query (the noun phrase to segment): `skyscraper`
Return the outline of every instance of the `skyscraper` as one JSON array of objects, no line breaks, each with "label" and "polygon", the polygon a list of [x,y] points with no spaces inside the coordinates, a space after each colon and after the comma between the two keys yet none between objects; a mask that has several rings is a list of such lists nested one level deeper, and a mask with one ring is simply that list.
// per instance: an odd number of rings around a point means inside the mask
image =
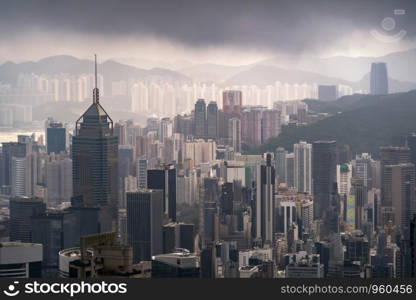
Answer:
[{"label": "skyscraper", "polygon": [[298,193],[311,193],[312,187],[312,173],[311,167],[312,157],[312,145],[307,143],[303,141],[298,142],[300,143],[294,145],[294,186]]},{"label": "skyscraper", "polygon": [[381,203],[383,207],[391,207],[392,203],[392,199],[385,196],[387,195],[386,186],[387,184],[385,174],[386,170],[386,166],[390,165],[394,165],[406,163],[410,163],[410,149],[406,147],[380,147],[380,157],[381,179],[381,184],[382,182],[381,191],[382,199]]},{"label": "skyscraper", "polygon": [[256,207],[255,216],[256,238],[260,239],[264,243],[273,244],[274,226],[274,202],[275,180],[275,170],[272,165],[273,153],[265,153],[265,161],[263,165],[258,166],[257,172],[256,195]]},{"label": "skyscraper", "polygon": [[288,187],[293,188],[294,186],[294,174],[295,166],[294,168],[295,158],[294,153],[287,153],[286,156],[286,183]]},{"label": "skyscraper", "polygon": [[262,131],[262,141],[263,143],[267,141],[268,139],[279,136],[281,132],[281,113],[280,111],[276,109],[271,109],[273,110],[264,110],[262,113],[262,118],[261,122],[262,128],[261,133]]},{"label": "skyscraper", "polygon": [[278,147],[276,150],[275,157],[275,162],[276,174],[279,178],[279,183],[285,183],[287,182],[286,175],[286,159],[287,151],[283,148],[282,147]]},{"label": "skyscraper", "polygon": [[194,252],[194,224],[178,223],[172,223],[167,224],[163,226],[163,253],[170,253],[175,252],[175,249],[185,249],[191,252]]},{"label": "skyscraper", "polygon": [[342,165],[337,165],[337,183],[338,195],[339,193],[341,197],[343,197],[347,196],[350,192],[351,186],[352,174],[351,165],[349,164],[340,164]]},{"label": "skyscraper", "polygon": [[31,217],[44,213],[46,209],[46,205],[41,198],[16,197],[10,199],[9,205],[10,213],[10,241],[19,241],[28,243],[32,242],[32,222]]},{"label": "skyscraper", "polygon": [[354,179],[361,180],[365,186],[369,189],[373,188],[374,181],[373,183],[372,165],[373,161],[371,157],[372,156],[367,153],[362,153],[361,155],[357,155],[355,161],[355,165],[353,174],[354,178]]},{"label": "skyscraper", "polygon": [[195,137],[200,138],[205,138],[207,135],[207,129],[206,110],[207,112],[206,104],[204,99],[198,99],[195,105],[194,115],[195,133]]},{"label": "skyscraper", "polygon": [[392,209],[393,219],[392,217],[393,224],[400,228],[407,233],[405,236],[408,236],[408,231],[410,223],[416,208],[415,197],[415,166],[411,163],[401,163],[403,164],[389,165],[384,166],[384,190],[385,194],[383,199],[386,203],[390,203]]},{"label": "skyscraper", "polygon": [[218,137],[218,127],[219,123],[218,114],[218,110],[217,103],[212,101],[208,104],[207,109],[207,138],[213,139],[217,139]]},{"label": "skyscraper", "polygon": [[242,138],[245,142],[249,144],[260,145],[262,142],[262,115],[263,107],[254,107],[243,111],[241,120],[242,128]]},{"label": "skyscraper", "polygon": [[83,115],[76,122],[75,136],[73,138],[72,148],[73,164],[73,190],[74,196],[82,196],[84,206],[100,206],[100,224],[102,232],[115,230],[117,226],[118,184],[118,138],[114,135],[113,128],[113,122],[99,102],[99,92],[96,81],[96,86],[93,91],[93,102]]},{"label": "skyscraper", "polygon": [[59,153],[63,151],[66,151],[66,128],[61,124],[63,123],[55,122],[50,122],[47,127],[46,130],[46,140],[47,150],[48,154],[53,153]]},{"label": "skyscraper", "polygon": [[147,186],[149,189],[162,190],[163,192],[163,209],[165,214],[171,221],[175,222],[176,220],[176,169],[174,165],[166,165],[158,169],[151,169],[147,171]]},{"label": "skyscraper", "polygon": [[202,214],[203,218],[203,226],[202,230],[203,242],[203,248],[207,247],[209,244],[218,240],[217,224],[218,214],[217,203],[220,193],[219,189],[218,178],[213,178],[207,177],[203,179],[202,186],[203,210]]},{"label": "skyscraper", "polygon": [[127,193],[127,243],[133,247],[133,262],[136,263],[145,260],[149,261],[153,255],[161,254],[163,250],[163,236],[162,232],[163,212],[163,192],[160,190],[149,190],[145,189]]},{"label": "skyscraper", "polygon": [[225,90],[227,91],[223,91],[223,111],[227,113],[240,113],[242,106],[242,92],[237,90]]},{"label": "skyscraper", "polygon": [[47,188],[47,195],[46,199],[49,206],[55,206],[60,204],[63,202],[70,202],[72,195],[73,186],[72,179],[72,161],[66,153],[54,154],[56,153],[51,153],[48,157],[48,159],[45,164],[46,172],[45,180],[45,184]]},{"label": "skyscraper", "polygon": [[325,209],[329,207],[331,195],[333,192],[334,184],[336,180],[337,150],[336,141],[315,141],[312,146],[312,174],[314,202],[314,218],[319,219],[323,218]]},{"label": "skyscraper", "polygon": [[8,143],[2,143],[2,167],[0,171],[2,173],[1,176],[2,181],[1,184],[3,186],[11,186],[12,178],[12,165],[13,157],[20,158],[25,158],[31,154],[31,143],[13,142]]},{"label": "skyscraper", "polygon": [[160,128],[159,132],[160,132],[159,140],[162,142],[164,142],[165,138],[169,138],[172,137],[173,133],[173,123],[171,119],[169,118],[162,118],[161,122],[160,123]]},{"label": "skyscraper", "polygon": [[228,133],[229,145],[232,146],[235,152],[241,152],[241,123],[240,119],[236,118],[231,118],[228,122]]},{"label": "skyscraper", "polygon": [[147,170],[148,162],[146,158],[142,157],[137,160],[136,177],[137,175],[137,185],[140,189],[144,189],[147,188]]},{"label": "skyscraper", "polygon": [[32,242],[42,244],[43,246],[43,263],[42,267],[44,270],[45,277],[52,277],[56,276],[58,272],[59,261],[58,252],[64,248],[63,216],[65,215],[61,212],[56,212],[52,211],[37,215],[32,217]]},{"label": "skyscraper", "polygon": [[382,62],[378,62],[376,63],[372,63],[371,67],[370,82],[370,94],[377,95],[382,95],[387,94],[389,93],[388,76],[387,67],[386,63]]},{"label": "skyscraper", "polygon": [[32,161],[30,156],[24,157],[12,157],[11,172],[11,196],[25,196],[29,197],[32,196],[31,168],[31,163]]}]

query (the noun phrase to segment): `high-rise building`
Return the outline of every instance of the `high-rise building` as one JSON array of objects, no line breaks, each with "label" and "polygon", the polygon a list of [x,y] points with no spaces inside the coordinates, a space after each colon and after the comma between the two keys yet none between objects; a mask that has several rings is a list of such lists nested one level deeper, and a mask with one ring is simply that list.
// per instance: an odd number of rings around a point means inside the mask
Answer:
[{"label": "high-rise building", "polygon": [[162,118],[161,122],[160,123],[160,135],[159,139],[162,143],[165,139],[165,138],[169,138],[173,136],[173,123],[171,119],[169,118]]},{"label": "high-rise building", "polygon": [[194,224],[178,223],[172,223],[167,224],[163,226],[163,253],[170,253],[175,252],[175,249],[185,249],[190,252],[194,252]]},{"label": "high-rise building", "polygon": [[64,248],[64,236],[63,227],[64,213],[51,211],[49,212],[43,213],[32,217],[32,242],[42,244],[43,246],[43,262],[42,267],[44,271],[44,277],[55,277],[58,272],[59,263],[58,256],[59,251]]},{"label": "high-rise building", "polygon": [[389,165],[405,164],[410,162],[410,149],[406,147],[380,147],[380,158],[381,180],[381,197],[382,195],[381,201],[381,205],[385,207],[391,207],[392,205],[391,198],[386,197],[388,194],[386,190],[386,186],[387,184],[385,175],[386,171],[386,166]]},{"label": "high-rise building", "polygon": [[337,149],[336,141],[317,141],[313,143],[312,150],[312,174],[314,203],[314,219],[320,219],[323,217],[325,209],[329,207],[331,195],[333,194],[334,183],[336,182]]},{"label": "high-rise building", "polygon": [[17,241],[29,243],[32,242],[32,222],[31,218],[37,215],[44,213],[46,209],[46,205],[41,198],[17,197],[10,199],[9,205],[10,213],[10,241]]},{"label": "high-rise building", "polygon": [[223,111],[227,113],[240,113],[242,106],[242,92],[237,90],[226,90],[228,91],[223,91]]},{"label": "high-rise building", "polygon": [[211,101],[208,105],[207,108],[207,122],[206,120],[207,128],[207,138],[212,139],[217,139],[218,137],[218,130],[219,122],[218,107],[216,102]]},{"label": "high-rise building", "polygon": [[264,110],[262,113],[262,118],[261,123],[262,131],[261,129],[262,135],[262,141],[263,143],[267,141],[268,139],[276,137],[280,135],[281,131],[281,113],[280,111],[276,109],[271,109],[273,110]]},{"label": "high-rise building", "polygon": [[72,148],[73,168],[73,190],[74,196],[82,196],[84,206],[100,206],[100,224],[102,232],[116,230],[117,226],[118,188],[118,138],[114,135],[113,128],[113,122],[99,102],[99,91],[96,85],[93,91],[93,102],[83,115],[76,122],[75,136],[73,136]]},{"label": "high-rise building", "polygon": [[335,85],[319,85],[318,88],[318,99],[322,101],[332,101],[337,99],[338,97],[338,87]]},{"label": "high-rise building", "polygon": [[295,166],[294,168],[295,161],[295,157],[294,153],[287,153],[286,156],[286,183],[288,187],[293,188],[294,186],[294,176]]},{"label": "high-rise building", "polygon": [[83,206],[82,202],[82,198],[77,199],[82,203],[77,204],[76,202],[77,198],[70,199],[73,205],[66,209],[63,216],[64,248],[79,247],[80,245],[80,238],[83,236],[95,234],[99,233],[100,229],[99,222],[99,208],[90,206]]},{"label": "high-rise building", "polygon": [[364,214],[364,210],[365,206],[367,203],[367,189],[364,185],[362,181],[358,180],[357,180],[353,182],[352,183],[352,191],[354,198],[354,229],[359,230],[363,230],[363,224],[365,220]]},{"label": "high-rise building", "polygon": [[140,189],[144,189],[147,188],[147,172],[148,162],[146,158],[142,157],[137,160],[137,166],[136,170],[137,180],[137,185]]},{"label": "high-rise building", "polygon": [[289,229],[293,224],[294,223],[298,223],[297,217],[296,206],[296,202],[294,201],[279,201],[279,216],[283,224],[282,228],[281,229],[283,233],[287,236]]},{"label": "high-rise building", "polygon": [[32,189],[31,174],[32,170],[31,165],[32,167],[32,161],[30,155],[25,157],[12,157],[11,164],[11,196],[25,196],[29,197],[32,196]]},{"label": "high-rise building", "polygon": [[2,143],[2,166],[1,171],[0,169],[1,174],[0,178],[2,179],[1,186],[12,186],[12,165],[13,157],[18,158],[25,158],[31,154],[31,143],[15,142],[9,142],[7,143]]},{"label": "high-rise building", "polygon": [[127,142],[127,130],[126,123],[123,121],[121,121],[114,124],[114,128],[113,131],[115,136],[117,136],[119,145],[125,145]]},{"label": "high-rise building", "polygon": [[194,120],[192,116],[193,115],[176,115],[174,119],[174,132],[183,134],[186,137],[192,135],[194,135],[195,129]]},{"label": "high-rise building", "polygon": [[207,118],[206,120],[207,109],[206,104],[204,99],[198,99],[195,105],[194,115],[195,133],[195,137],[200,138],[205,138],[207,135]]},{"label": "high-rise building", "polygon": [[294,186],[298,193],[311,193],[312,189],[312,169],[311,165],[312,161],[312,144],[308,144],[307,142],[301,141],[299,143],[294,145]]},{"label": "high-rise building", "polygon": [[338,194],[345,197],[346,196],[350,193],[352,176],[352,172],[351,165],[346,163],[345,164],[337,165],[337,182]]},{"label": "high-rise building", "polygon": [[346,249],[345,256],[345,260],[358,261],[362,264],[368,264],[370,259],[370,251],[369,242],[367,238],[359,232],[343,236],[343,243]]},{"label": "high-rise building", "polygon": [[202,187],[201,191],[203,200],[203,210],[202,214],[203,216],[202,221],[203,227],[202,231],[203,239],[203,244],[205,248],[209,244],[218,240],[218,234],[217,225],[218,213],[217,202],[220,194],[219,187],[218,178],[213,178],[207,177],[203,178]]},{"label": "high-rise building", "polygon": [[303,200],[301,203],[301,212],[302,228],[304,231],[305,232],[309,232],[311,231],[314,218],[313,217],[313,201],[311,200]]},{"label": "high-rise building", "polygon": [[67,135],[66,128],[61,124],[63,123],[55,122],[50,122],[47,127],[46,130],[46,142],[47,150],[48,154],[53,153],[58,153],[66,151],[67,145],[66,146],[67,139]]},{"label": "high-rise building", "polygon": [[163,216],[163,191],[159,190],[149,190],[145,189],[127,193],[127,243],[133,247],[133,263],[137,263],[141,261],[150,260],[152,256],[163,253],[163,236],[162,232]]},{"label": "high-rise building", "polygon": [[261,239],[262,242],[266,244],[273,244],[274,227],[274,213],[275,209],[274,204],[275,178],[275,169],[272,165],[273,155],[272,153],[266,153],[264,164],[258,166],[257,172],[256,193],[255,216],[255,221],[254,223],[256,228],[255,235],[257,239]]},{"label": "high-rise building", "polygon": [[370,154],[366,153],[362,153],[362,154],[356,156],[353,171],[353,175],[354,179],[362,181],[364,185],[365,186],[369,189],[371,189],[375,183],[373,179],[372,165],[374,162]]},{"label": "high-rise building", "polygon": [[174,165],[166,165],[158,169],[151,169],[147,171],[147,187],[150,189],[159,190],[163,190],[163,209],[165,214],[171,221],[176,222],[176,186],[177,174],[176,169]]},{"label": "high-rise building", "polygon": [[63,202],[70,202],[72,195],[73,186],[72,179],[72,161],[67,154],[64,153],[56,154],[52,152],[48,157],[48,159],[45,164],[45,185],[47,189],[47,195],[46,199],[49,206],[55,206],[60,204]]},{"label": "high-rise building", "polygon": [[207,245],[201,251],[200,257],[201,263],[201,268],[200,270],[202,279],[203,278],[215,278],[216,268],[216,250],[212,242]]},{"label": "high-rise building", "polygon": [[376,63],[372,63],[371,67],[370,80],[370,94],[377,95],[381,95],[388,94],[389,92],[388,76],[387,67],[386,63],[382,62],[378,62]]},{"label": "high-rise building", "polygon": [[236,118],[231,118],[228,122],[228,133],[229,145],[234,148],[232,149],[236,152],[241,153],[241,123],[240,119]]},{"label": "high-rise building", "polygon": [[260,145],[262,142],[262,113],[263,107],[256,107],[245,110],[242,114],[241,122],[242,126],[242,139],[247,143],[256,145]]},{"label": "high-rise building", "polygon": [[133,167],[133,163],[134,151],[132,146],[130,145],[119,145],[118,148],[118,175],[119,179],[122,179],[132,174]]},{"label": "high-rise building", "polygon": [[384,190],[385,194],[383,198],[386,203],[390,203],[392,209],[393,219],[392,217],[393,224],[400,228],[405,232],[408,233],[410,223],[416,208],[415,195],[415,177],[414,173],[415,166],[411,163],[403,163],[405,164],[387,165],[384,166]]},{"label": "high-rise building", "polygon": [[286,155],[288,154],[286,150],[284,148],[280,147],[279,146],[276,150],[275,157],[275,161],[276,175],[277,175],[279,179],[279,183],[285,183],[287,182],[286,175]]}]

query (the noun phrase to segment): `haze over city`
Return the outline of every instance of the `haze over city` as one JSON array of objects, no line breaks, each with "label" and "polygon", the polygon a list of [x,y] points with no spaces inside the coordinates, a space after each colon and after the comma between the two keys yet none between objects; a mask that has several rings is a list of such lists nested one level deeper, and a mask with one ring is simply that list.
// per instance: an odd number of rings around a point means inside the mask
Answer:
[{"label": "haze over city", "polygon": [[[0,278],[53,278],[102,279],[99,292],[125,294],[128,278],[265,278],[286,279],[347,278],[403,280],[416,276],[416,1],[299,0],[217,1],[188,0],[116,1],[10,1],[0,0]],[[364,286],[334,286],[334,294],[384,294],[385,285]],[[390,286],[394,294],[413,294],[413,285]],[[280,294],[300,292],[293,286],[280,284]],[[16,294],[17,280],[3,290],[7,296]],[[111,287],[111,278],[122,279]]]}]

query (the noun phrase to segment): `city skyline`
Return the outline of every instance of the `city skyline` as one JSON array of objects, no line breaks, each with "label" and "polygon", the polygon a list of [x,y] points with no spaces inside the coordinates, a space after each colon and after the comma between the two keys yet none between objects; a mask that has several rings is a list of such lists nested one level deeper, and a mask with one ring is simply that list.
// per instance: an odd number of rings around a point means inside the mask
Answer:
[{"label": "city skyline", "polygon": [[[110,1],[32,2],[18,4],[0,1],[0,38],[10,35],[0,50],[0,278],[67,278],[108,280],[138,278],[199,278],[204,279],[239,278],[296,280],[303,285],[310,279],[366,279],[371,284],[370,293],[374,293],[373,279],[401,280],[416,277],[416,79],[414,75],[416,52],[413,11],[416,7],[411,1],[392,1],[378,5],[372,0],[365,6],[357,1],[276,1],[211,3],[204,1],[128,1],[118,4]],[[31,57],[35,62],[1,62],[12,60],[24,60],[20,48],[38,38]],[[59,33],[64,42],[48,51],[43,47],[56,38]],[[2,7],[18,18],[4,21]],[[11,284],[4,291],[6,295],[17,288]],[[14,52],[7,56],[2,54],[13,48]],[[148,49],[155,52],[145,58]],[[135,52],[142,43],[143,51]]]}]

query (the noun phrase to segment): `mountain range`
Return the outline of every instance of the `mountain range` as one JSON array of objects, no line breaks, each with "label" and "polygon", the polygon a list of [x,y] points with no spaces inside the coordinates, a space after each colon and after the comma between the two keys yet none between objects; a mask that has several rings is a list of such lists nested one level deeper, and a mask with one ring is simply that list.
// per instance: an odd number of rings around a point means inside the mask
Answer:
[{"label": "mountain range", "polygon": [[[369,90],[369,72],[372,61],[385,61],[388,65],[390,91],[394,93],[408,91],[416,88],[416,48],[407,51],[397,52],[381,57],[340,57],[320,58],[300,56],[281,55],[249,65],[235,66],[230,66],[215,64],[196,64],[189,66],[189,62],[178,63],[177,65],[186,66],[175,70],[161,67],[145,69],[153,64],[164,65],[164,63],[137,59],[119,59],[124,62],[133,62],[136,66],[128,65],[115,60],[107,60],[99,65],[99,72],[107,78],[106,82],[133,79],[144,80],[142,79],[162,80],[176,82],[189,82],[194,81],[211,82],[225,86],[252,84],[262,85],[273,84],[277,81],[291,83],[343,84],[351,86],[355,90]],[[93,68],[91,60],[80,59],[66,55],[43,58],[36,62],[25,62],[21,63],[7,62],[0,66],[0,82],[9,83],[15,83],[19,73],[53,74],[67,73],[72,74],[91,73]],[[140,68],[136,65],[144,65]],[[175,67],[171,63],[170,67]]]},{"label": "mountain range", "polygon": [[[35,62],[25,62],[21,63],[7,62],[0,66],[0,82],[9,83],[15,83],[19,74],[24,73],[31,73],[49,75],[59,74],[64,73],[73,75],[84,74],[89,74],[93,72],[93,61],[84,59],[80,59],[67,55],[62,55],[58,56],[48,57]],[[108,60],[98,65],[99,72],[109,81],[126,80],[131,78],[138,79],[162,79],[170,81],[187,82],[192,79],[178,72],[161,68],[155,68],[148,70],[122,64],[113,60]]]},{"label": "mountain range", "polygon": [[[228,79],[225,83],[225,85],[248,85],[252,84],[263,85],[272,85],[277,81],[293,84],[296,83],[301,84],[306,83],[310,84],[314,83],[318,84],[337,85],[347,85],[352,87],[354,91],[361,90],[369,91],[369,73],[365,74],[361,80],[355,82],[328,76],[322,75],[320,73],[305,71],[285,69],[270,65],[256,65],[239,73]],[[405,92],[416,88],[416,82],[407,82],[394,79],[390,77],[389,80],[389,89],[391,93]]]}]

